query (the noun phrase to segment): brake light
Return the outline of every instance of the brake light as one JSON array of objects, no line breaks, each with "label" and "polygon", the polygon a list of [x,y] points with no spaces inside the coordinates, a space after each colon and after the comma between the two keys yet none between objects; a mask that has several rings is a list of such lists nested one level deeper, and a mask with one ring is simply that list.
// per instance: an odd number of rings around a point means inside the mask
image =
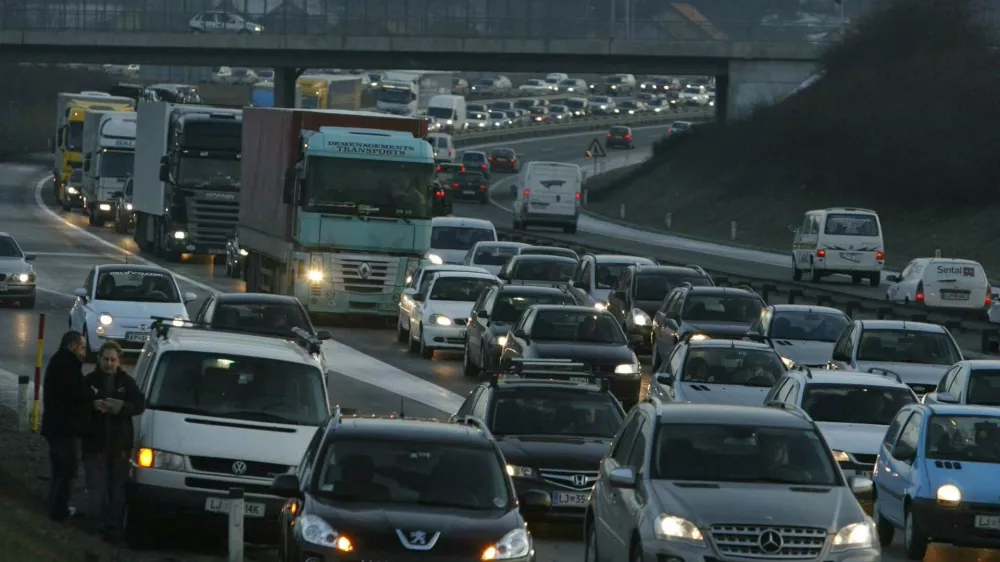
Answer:
[{"label": "brake light", "polygon": [[487,190],[488,186],[486,184],[482,184],[480,187],[483,191]]},{"label": "brake light", "polygon": [[453,152],[452,149],[449,149],[448,152],[449,157],[452,156]]},{"label": "brake light", "polygon": [[576,200],[580,200],[581,198],[581,194],[582,193],[579,192],[575,193],[575,198]]},{"label": "brake light", "polygon": [[529,189],[525,189],[523,192],[523,196],[527,198],[528,197],[530,196],[530,191]]},{"label": "brake light", "polygon": [[486,170],[488,165],[484,164],[480,167],[484,170]]},{"label": "brake light", "polygon": [[467,171],[466,170],[464,163],[463,165],[462,163],[460,171],[463,172]]},{"label": "brake light", "polygon": [[452,187],[456,189],[460,187],[461,186],[457,183],[453,183]]},{"label": "brake light", "polygon": [[612,138],[612,134],[608,133],[606,138],[609,140]]},{"label": "brake light", "polygon": [[488,160],[490,162],[494,161],[493,160],[493,157],[489,157]]},{"label": "brake light", "polygon": [[917,302],[922,303],[924,302],[925,295],[924,294],[924,290],[923,281],[919,281],[916,290],[915,298]]},{"label": "brake light", "polygon": [[673,133],[673,129],[672,128],[668,128],[667,132],[668,134],[672,134]]},{"label": "brake light", "polygon": [[445,197],[445,193],[442,191],[436,191],[435,193],[435,197],[438,198],[443,198]]},{"label": "brake light", "polygon": [[822,249],[818,250],[817,249],[816,256],[822,258],[826,256],[826,251]]},{"label": "brake light", "polygon": [[992,285],[987,281],[986,290],[986,295],[984,301],[984,305],[988,307],[991,305],[992,301],[991,297],[992,295]]},{"label": "brake light", "polygon": [[511,157],[513,158],[510,158],[510,162],[512,163],[516,162],[516,158],[515,157]]},{"label": "brake light", "polygon": [[441,166],[437,166],[436,169],[437,173],[438,172],[442,171],[442,167]]},{"label": "brake light", "polygon": [[884,259],[884,253],[882,252],[876,252],[875,256],[877,261],[883,261]]},{"label": "brake light", "polygon": [[624,140],[631,140],[632,136],[631,134],[626,134],[624,138],[626,139]]}]

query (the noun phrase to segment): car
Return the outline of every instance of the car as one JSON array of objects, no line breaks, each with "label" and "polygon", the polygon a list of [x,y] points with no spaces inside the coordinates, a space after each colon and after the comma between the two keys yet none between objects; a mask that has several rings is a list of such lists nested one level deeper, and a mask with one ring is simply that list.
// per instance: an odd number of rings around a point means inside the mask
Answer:
[{"label": "car", "polygon": [[516,109],[514,102],[507,100],[498,100],[491,103],[489,107],[489,111],[505,111],[512,110]]},{"label": "car", "polygon": [[544,80],[538,79],[528,79],[526,82],[518,87],[518,91],[521,93],[542,94],[551,91],[549,87]]},{"label": "car", "polygon": [[586,93],[588,90],[588,86],[585,80],[577,78],[567,78],[558,83],[557,87],[557,91],[572,94]]},{"label": "car", "polygon": [[86,349],[88,358],[93,358],[105,340],[119,343],[127,355],[138,355],[148,340],[154,319],[159,318],[172,318],[179,321],[189,321],[187,303],[197,300],[197,294],[181,291],[172,272],[162,267],[127,264],[103,264],[92,267],[82,287],[74,291],[76,299],[69,312],[69,329],[82,333],[87,343]]},{"label": "car", "polygon": [[495,228],[492,222],[482,219],[477,219],[462,217],[443,217],[439,216],[432,219],[430,250],[425,255],[425,260],[436,265],[450,264],[457,265],[463,264],[468,251],[479,241],[498,241]]},{"label": "car", "polygon": [[469,94],[469,84],[466,79],[457,77],[452,77],[452,84],[451,93],[455,95],[461,95],[463,96]]},{"label": "car", "polygon": [[822,432],[845,476],[859,476],[872,479],[876,456],[889,425],[898,412],[907,405],[918,403],[917,395],[893,374],[885,372],[870,373],[813,369],[789,369],[764,398],[765,404],[779,402],[802,409],[816,424]]},{"label": "car", "polygon": [[488,114],[484,112],[467,112],[467,123],[470,129],[474,130],[485,130],[491,126],[491,122]]},{"label": "car", "polygon": [[435,274],[426,287],[410,297],[414,304],[409,315],[409,350],[414,353],[419,352],[424,359],[431,359],[436,350],[464,350],[466,326],[473,306],[484,290],[498,283],[496,277],[490,274],[456,271],[443,271]]},{"label": "car", "polygon": [[404,344],[409,341],[410,322],[409,324],[410,315],[416,304],[412,297],[417,294],[428,285],[431,279],[440,272],[453,271],[472,273],[493,274],[488,270],[482,267],[461,265],[443,265],[425,264],[418,267],[412,274],[407,277],[405,286],[399,300],[399,313],[397,321],[397,341]]},{"label": "car", "polygon": [[694,123],[686,121],[675,121],[668,125],[667,136],[684,135],[693,133],[694,129]]},{"label": "car", "polygon": [[583,175],[579,165],[570,163],[534,160],[528,163],[520,180],[520,190],[512,185],[514,200],[512,207],[512,225],[514,229],[526,230],[530,226],[560,227],[565,232],[571,234],[576,232],[581,206]]},{"label": "car", "polygon": [[565,79],[569,78],[567,74],[563,73],[550,73],[545,77],[544,81],[550,91],[554,91],[558,90],[558,84]]},{"label": "car", "polygon": [[640,84],[640,89],[648,91],[659,92],[667,91],[672,87],[679,86],[679,81],[674,78],[663,76],[655,76],[648,79]]},{"label": "car", "polygon": [[689,84],[680,91],[680,100],[684,105],[693,106],[706,106],[709,101],[706,89],[702,86]]},{"label": "car", "polygon": [[494,374],[490,380],[474,388],[453,418],[459,420],[471,416],[482,422],[495,437],[518,495],[522,496],[529,492],[539,492],[551,497],[552,509],[531,520],[582,521],[589,496],[597,477],[597,470],[626,416],[619,402],[582,366],[563,363],[523,362],[513,374],[506,374],[501,378]]},{"label": "car", "polygon": [[114,193],[113,206],[114,211],[113,224],[113,228],[116,233],[123,234],[131,232],[135,225],[135,215],[132,202],[134,181],[131,175],[126,180],[122,191]]},{"label": "car", "polygon": [[964,360],[962,353],[950,332],[944,327],[936,324],[898,320],[855,320],[845,327],[833,350],[830,368],[857,371],[867,371],[871,369],[885,369],[895,373],[919,395],[932,392],[954,364]]},{"label": "car", "polygon": [[270,491],[287,499],[281,515],[278,562],[296,562],[304,560],[387,560],[438,557],[441,551],[455,559],[533,561],[534,546],[523,517],[550,511],[552,497],[537,491],[518,497],[496,440],[481,422],[468,417],[455,424],[424,420],[349,417],[336,409],[330,419],[314,433],[299,470],[274,476]]},{"label": "car", "polygon": [[674,109],[681,105],[679,92],[674,90],[666,91],[661,94],[662,98],[669,102],[670,106]]},{"label": "car", "polygon": [[884,244],[879,216],[875,211],[868,209],[844,207],[811,210],[806,212],[800,225],[789,225],[794,234],[792,254],[793,280],[799,281],[807,273],[812,282],[818,282],[825,276],[836,274],[849,275],[856,286],[866,279],[873,288],[881,284],[881,272],[885,263]]},{"label": "car", "polygon": [[316,330],[309,317],[308,311],[296,297],[292,296],[264,293],[218,293],[207,298],[191,322],[210,329],[289,339],[303,338],[310,339],[314,343],[332,339],[331,332],[324,330]]},{"label": "car", "polygon": [[514,109],[500,111],[506,116],[508,122],[508,126],[520,126],[529,122],[530,115],[526,110]]},{"label": "car", "polygon": [[880,448],[874,478],[875,485],[873,515],[882,545],[890,544],[897,528],[903,530],[905,556],[911,560],[923,560],[929,543],[948,543],[958,546],[1000,549],[1000,522],[995,515],[1000,509],[997,492],[997,452],[1000,441],[1000,410],[993,407],[944,404],[913,404],[902,409],[891,423]]},{"label": "car", "polygon": [[517,255],[510,258],[496,276],[505,283],[524,285],[555,286],[567,287],[577,265],[578,261],[568,257],[537,254],[533,255]]},{"label": "car", "polygon": [[455,175],[450,186],[450,191],[454,198],[474,199],[481,204],[486,204],[489,200],[488,194],[489,184],[485,175],[479,171],[463,171]]},{"label": "car", "polygon": [[584,117],[590,115],[590,103],[586,98],[580,97],[575,98],[567,98],[564,102],[565,105],[572,114],[573,117]]},{"label": "car", "polygon": [[871,480],[861,478],[847,479],[838,468],[820,431],[807,415],[792,409],[725,405],[664,405],[653,401],[642,403],[630,412],[608,455],[601,461],[598,478],[589,500],[584,524],[585,560],[653,560],[821,560],[825,562],[877,562],[882,556],[875,529],[854,495],[871,492]]},{"label": "car", "polygon": [[532,246],[534,245],[523,248],[520,252],[521,255],[551,255],[567,257],[579,261],[579,256],[573,249],[550,246]]},{"label": "car", "polygon": [[36,255],[24,253],[12,235],[0,231],[0,276],[0,303],[16,302],[24,309],[33,309],[36,301],[36,274],[30,262],[36,259]]},{"label": "car", "polygon": [[516,242],[496,241],[477,242],[466,256],[465,265],[480,267],[494,275],[498,274],[510,258],[519,254],[521,250],[530,246],[529,244]]},{"label": "car", "polygon": [[635,99],[622,99],[617,101],[616,107],[614,111],[616,115],[635,115],[643,113],[646,111],[646,107],[644,103]]},{"label": "car", "polygon": [[810,305],[781,304],[767,306],[757,320],[748,330],[747,337],[770,344],[778,353],[797,364],[815,368],[825,368],[830,362],[834,346],[845,328],[852,320],[844,313],[836,308]]},{"label": "car", "polygon": [[973,405],[1000,406],[1000,360],[965,360],[954,365],[942,378],[935,390],[923,396],[922,402],[929,404],[938,403],[968,404]]},{"label": "car", "polygon": [[561,359],[586,364],[595,375],[609,379],[611,391],[627,409],[639,401],[641,386],[641,376],[638,359],[630,347],[636,342],[629,340],[611,314],[586,306],[545,305],[531,305],[506,335],[506,342],[498,362],[499,370],[509,370],[518,360]]},{"label": "car", "polygon": [[775,351],[766,344],[744,340],[717,339],[698,334],[690,334],[676,345],[672,352],[661,364],[654,374],[655,383],[650,385],[649,396],[665,403],[686,403],[759,406],[765,404],[765,397],[774,385],[785,373],[789,367]]},{"label": "car", "polygon": [[467,109],[467,113],[474,112],[488,113],[490,111],[490,107],[485,104],[481,103],[468,103],[466,109]]},{"label": "car", "polygon": [[981,264],[971,260],[948,258],[918,258],[910,262],[899,275],[888,275],[887,279],[890,283],[886,293],[886,301],[950,310],[984,311],[989,309],[992,303],[992,286]]},{"label": "car", "polygon": [[435,178],[444,185],[449,185],[454,183],[454,179],[460,172],[464,172],[465,168],[464,164],[456,163],[440,163],[435,168]]},{"label": "car", "polygon": [[653,315],[652,346],[652,364],[655,370],[672,350],[675,345],[689,334],[696,333],[711,337],[744,337],[749,328],[759,317],[766,305],[762,298],[749,287],[731,287],[697,286],[682,284],[674,289]]},{"label": "car", "polygon": [[432,132],[427,135],[426,140],[432,145],[435,163],[440,164],[449,163],[453,162],[455,153],[455,147],[451,135],[439,132]]},{"label": "car", "polygon": [[649,101],[647,104],[647,109],[655,113],[665,113],[671,111],[675,104],[665,97],[659,97]]},{"label": "car", "polygon": [[605,143],[605,148],[619,148],[634,149],[635,147],[631,128],[626,126],[612,126],[606,136]]},{"label": "car", "polygon": [[521,109],[529,111],[537,107],[541,107],[544,105],[541,99],[537,98],[523,98],[515,101],[513,105],[515,109]]},{"label": "car", "polygon": [[548,109],[551,118],[556,121],[567,121],[573,117],[572,111],[565,105],[551,105]]},{"label": "car", "polygon": [[460,157],[460,162],[465,166],[467,171],[472,171],[476,170],[481,171],[486,178],[490,177],[488,158],[485,152],[479,151],[464,151]]},{"label": "car", "polygon": [[60,199],[61,206],[64,211],[70,211],[74,208],[83,208],[82,184],[83,180],[83,171],[81,167],[73,169],[65,186],[64,194]]},{"label": "car", "polygon": [[572,289],[578,296],[579,300],[590,303],[599,310],[606,310],[611,291],[617,282],[621,274],[631,265],[657,265],[655,261],[645,257],[611,254],[597,254],[587,253],[580,260],[572,281]]},{"label": "car", "polygon": [[503,171],[517,174],[520,170],[520,168],[516,152],[510,148],[496,148],[491,151],[488,157],[489,166],[491,172],[499,172]]},{"label": "car", "polygon": [[531,109],[530,112],[532,122],[538,124],[547,124],[553,122],[548,107],[539,106]]},{"label": "car", "polygon": [[260,34],[264,32],[264,26],[248,20],[237,14],[224,12],[204,12],[196,15],[188,22],[191,33],[234,34]]},{"label": "car", "polygon": [[574,306],[579,304],[571,293],[562,288],[554,287],[507,284],[489,288],[479,298],[473,306],[466,328],[466,338],[463,362],[463,371],[466,377],[477,377],[484,371],[499,369],[499,360],[507,340],[507,334],[528,307],[535,304],[558,304]]},{"label": "car", "polygon": [[644,344],[636,348],[637,352],[651,352],[652,338],[652,318],[661,304],[674,288],[682,283],[688,283],[694,286],[714,286],[714,282],[705,270],[698,266],[668,266],[630,265],[618,278],[609,295],[607,308],[618,320],[627,334],[636,334],[643,338]]},{"label": "car", "polygon": [[488,115],[488,119],[489,127],[493,129],[498,129],[513,126],[513,121],[506,111],[498,111],[491,111]]}]

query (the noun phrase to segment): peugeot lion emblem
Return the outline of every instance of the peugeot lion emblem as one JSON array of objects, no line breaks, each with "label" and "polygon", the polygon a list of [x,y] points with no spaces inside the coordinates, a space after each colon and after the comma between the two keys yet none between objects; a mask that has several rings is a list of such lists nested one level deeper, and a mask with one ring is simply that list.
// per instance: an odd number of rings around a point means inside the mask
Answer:
[{"label": "peugeot lion emblem", "polygon": [[586,475],[581,474],[577,474],[573,476],[573,481],[572,479],[574,485],[580,487],[587,485],[587,479]]},{"label": "peugeot lion emblem", "polygon": [[429,551],[434,547],[441,534],[439,531],[431,535],[424,531],[418,530],[406,532],[397,528],[396,533],[402,544],[406,549],[416,551]]},{"label": "peugeot lion emblem", "polygon": [[247,467],[246,463],[242,461],[235,461],[232,466],[232,472],[239,475],[246,473]]},{"label": "peugeot lion emblem", "polygon": [[780,551],[783,546],[783,540],[781,536],[777,531],[771,530],[766,530],[760,536],[758,542],[762,551],[767,554],[774,554]]},{"label": "peugeot lion emblem", "polygon": [[366,279],[370,276],[372,272],[372,267],[366,262],[362,262],[357,268],[357,272],[358,276],[362,279]]}]

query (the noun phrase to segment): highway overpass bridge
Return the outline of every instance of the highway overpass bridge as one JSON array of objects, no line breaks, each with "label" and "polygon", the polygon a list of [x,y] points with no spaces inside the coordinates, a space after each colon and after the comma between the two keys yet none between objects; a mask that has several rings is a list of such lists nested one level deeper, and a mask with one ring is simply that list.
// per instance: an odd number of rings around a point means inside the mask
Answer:
[{"label": "highway overpass bridge", "polygon": [[275,67],[277,99],[293,100],[294,80],[302,68],[413,68],[418,69],[659,74],[716,75],[720,117],[737,117],[758,104],[782,97],[815,72],[817,58],[825,47],[838,40],[851,19],[871,9],[870,0],[821,0],[707,0],[668,1],[660,0],[100,0],[0,0],[0,61]]}]

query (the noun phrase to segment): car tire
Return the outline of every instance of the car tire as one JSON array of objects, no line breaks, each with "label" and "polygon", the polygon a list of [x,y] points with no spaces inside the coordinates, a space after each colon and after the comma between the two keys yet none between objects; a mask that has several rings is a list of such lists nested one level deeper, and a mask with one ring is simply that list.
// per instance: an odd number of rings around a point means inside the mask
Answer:
[{"label": "car tire", "polygon": [[811,260],[810,265],[810,281],[814,283],[819,283],[822,278],[822,273],[815,268],[815,264]]},{"label": "car tire", "polygon": [[904,549],[907,559],[911,560],[920,561],[924,560],[928,546],[928,537],[917,523],[911,511],[907,509],[905,515],[904,542]]},{"label": "car tire", "polygon": [[878,500],[876,496],[872,511],[872,514],[876,524],[877,533],[880,544],[884,547],[890,546],[894,538],[895,528],[888,520],[881,516],[878,510]]},{"label": "car tire", "polygon": [[469,343],[467,339],[463,354],[463,374],[467,377],[477,377],[480,372],[480,367],[472,363],[469,351]]},{"label": "car tire", "polygon": [[851,280],[853,285],[860,285],[862,281],[862,275],[860,274],[852,274],[851,276]]},{"label": "car tire", "polygon": [[396,325],[396,335],[398,343],[406,343],[409,339],[410,335],[408,329],[403,328],[403,325],[401,319],[397,318]]},{"label": "car tire", "polygon": [[408,351],[411,353],[416,353],[420,351],[420,342],[414,339],[413,336],[412,329],[408,333]]},{"label": "car tire", "polygon": [[881,272],[871,272],[869,278],[869,284],[873,287],[879,287],[881,282]]},{"label": "car tire", "polygon": [[794,281],[801,281],[802,279],[803,274],[802,270],[798,268],[793,265],[793,273],[792,277]]},{"label": "car tire", "polygon": [[434,348],[427,346],[424,334],[423,326],[421,324],[421,332],[419,341],[418,345],[420,354],[422,358],[427,359],[432,359],[434,354]]},{"label": "car tire", "polygon": [[63,211],[67,212],[71,212],[72,208],[71,202],[69,201],[68,197],[64,197],[60,200],[60,204]]},{"label": "car tire", "polygon": [[590,522],[586,531],[585,546],[585,562],[599,562],[600,558],[599,557],[596,533],[596,527],[594,522]]}]

